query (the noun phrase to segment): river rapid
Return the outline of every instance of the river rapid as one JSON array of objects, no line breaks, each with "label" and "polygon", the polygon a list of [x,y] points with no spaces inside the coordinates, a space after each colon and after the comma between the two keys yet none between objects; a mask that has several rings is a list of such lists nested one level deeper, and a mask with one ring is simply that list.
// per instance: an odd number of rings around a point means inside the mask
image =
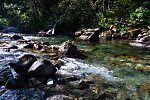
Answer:
[{"label": "river rapid", "polygon": [[[39,41],[48,42],[51,44],[60,44],[66,40],[70,40],[74,41],[78,48],[86,57],[85,59],[63,57],[58,59],[64,62],[64,65],[58,70],[60,74],[76,75],[80,77],[90,76],[101,77],[101,78],[109,83],[114,84],[118,84],[118,82],[122,84],[125,84],[126,97],[124,98],[132,98],[134,95],[138,97],[134,98],[139,98],[137,93],[137,89],[136,87],[140,86],[140,85],[150,81],[150,52],[149,50],[130,47],[128,44],[129,41],[118,40],[112,41],[108,41],[95,43],[91,43],[86,41],[81,41],[77,39],[64,36],[50,37],[39,37],[35,35],[30,35],[18,34],[21,35],[26,40],[34,40]],[[0,37],[0,69],[2,69],[7,66],[7,64],[11,61],[15,62],[20,55],[25,54],[32,54],[37,55],[42,57],[44,55],[30,51],[24,51],[23,47],[27,44],[22,45],[18,44],[17,45],[17,41],[13,41],[7,38],[15,34],[2,34]],[[34,88],[26,89],[18,89],[16,90],[6,89],[5,86],[1,86],[0,91],[1,97],[0,95],[0,100],[5,100],[9,99],[14,100],[18,100],[22,99],[24,100],[28,99],[33,100],[38,100],[45,99],[45,94],[47,95],[50,93],[45,93],[45,91]],[[14,45],[18,47],[17,51],[16,49],[14,49],[8,50],[4,48],[7,47],[12,46]],[[144,98],[145,100],[149,98],[149,94],[144,94]],[[101,92],[96,92],[99,96],[98,98],[102,95]],[[115,88],[119,85],[114,85],[113,87],[115,91]],[[119,94],[117,94],[117,99],[122,97],[118,97]],[[28,95],[34,93],[36,95]],[[74,95],[78,97],[80,95]],[[95,81],[99,81],[99,78],[98,80]]]}]

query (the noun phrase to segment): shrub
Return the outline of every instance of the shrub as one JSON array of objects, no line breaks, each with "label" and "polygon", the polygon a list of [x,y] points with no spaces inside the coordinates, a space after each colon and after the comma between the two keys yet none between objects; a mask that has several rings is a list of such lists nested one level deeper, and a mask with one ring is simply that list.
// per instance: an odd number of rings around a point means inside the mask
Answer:
[{"label": "shrub", "polygon": [[134,12],[130,14],[129,23],[133,25],[134,26],[147,25],[149,25],[150,23],[150,10],[147,10],[149,9],[142,7],[140,7],[136,9],[135,12]]}]

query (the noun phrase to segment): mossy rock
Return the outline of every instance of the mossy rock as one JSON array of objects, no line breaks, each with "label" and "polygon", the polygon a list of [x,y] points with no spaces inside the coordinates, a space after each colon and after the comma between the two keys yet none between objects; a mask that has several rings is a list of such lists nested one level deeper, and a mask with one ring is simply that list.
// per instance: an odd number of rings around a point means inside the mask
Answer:
[{"label": "mossy rock", "polygon": [[134,69],[139,71],[150,72],[150,66],[136,66]]},{"label": "mossy rock", "polygon": [[142,83],[139,87],[138,91],[139,95],[138,93],[140,99],[143,100],[150,100],[150,81],[146,81]]}]

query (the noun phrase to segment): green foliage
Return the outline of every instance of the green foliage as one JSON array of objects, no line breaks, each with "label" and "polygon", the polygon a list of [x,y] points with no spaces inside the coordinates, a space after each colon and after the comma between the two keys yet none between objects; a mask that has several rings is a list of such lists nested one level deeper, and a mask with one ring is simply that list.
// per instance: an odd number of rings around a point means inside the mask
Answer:
[{"label": "green foliage", "polygon": [[140,7],[136,9],[135,12],[134,12],[130,14],[130,18],[129,22],[133,25],[135,26],[142,25],[149,25],[150,23],[150,10],[147,9],[142,7]]},{"label": "green foliage", "polygon": [[105,17],[103,13],[99,13],[95,14],[97,15],[98,23],[98,25],[99,27],[108,28],[109,26],[118,22],[118,19],[111,16],[115,15],[114,14],[114,12],[112,11],[109,11],[105,12]]},{"label": "green foliage", "polygon": [[4,18],[0,18],[0,30],[4,27],[9,25],[9,23],[8,19]]},{"label": "green foliage", "polygon": [[[7,21],[5,25],[5,21],[1,21],[0,24],[2,26],[8,25],[15,26],[20,28],[24,28],[24,27],[28,28],[33,31],[38,31],[44,28],[48,28],[53,25],[60,19],[60,22],[57,24],[60,28],[61,32],[65,32],[74,31],[78,29],[85,28],[89,28],[102,27],[106,28],[110,26],[111,24],[124,23],[122,20],[128,20],[126,22],[128,22],[134,26],[138,26],[146,24],[150,24],[149,12],[149,8],[150,2],[147,0],[94,0],[1,0],[0,3],[0,11],[1,9],[0,17],[1,17],[8,20]],[[122,31],[127,29],[128,25],[119,25],[119,27],[118,31]]]}]

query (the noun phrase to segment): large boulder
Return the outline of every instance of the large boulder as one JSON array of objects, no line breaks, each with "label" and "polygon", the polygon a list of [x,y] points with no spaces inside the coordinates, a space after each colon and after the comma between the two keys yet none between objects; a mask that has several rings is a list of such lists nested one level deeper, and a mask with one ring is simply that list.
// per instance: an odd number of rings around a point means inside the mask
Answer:
[{"label": "large boulder", "polygon": [[49,76],[53,76],[57,70],[56,66],[52,64],[52,63],[47,60],[43,60],[41,59],[37,61],[33,63],[33,64],[28,71],[28,72],[31,77],[38,76],[46,77]]},{"label": "large boulder", "polygon": [[14,27],[7,27],[3,29],[2,28],[1,32],[6,33],[21,33],[21,32],[18,28]]},{"label": "large boulder", "polygon": [[11,71],[7,68],[5,69],[1,69],[0,74],[0,84],[1,86],[5,84],[9,78],[9,76],[12,76]]},{"label": "large boulder", "polygon": [[30,87],[30,85],[27,79],[23,77],[17,77],[15,80],[13,77],[9,76],[9,79],[7,81],[5,85],[6,87],[6,88],[10,89],[8,88],[13,89],[15,89],[27,87]]},{"label": "large boulder", "polygon": [[135,39],[139,36],[138,35],[142,33],[141,29],[137,28],[139,29],[128,30],[127,32],[122,32],[121,34],[121,38],[124,39]]},{"label": "large boulder", "polygon": [[150,34],[139,34],[135,41],[128,44],[131,46],[142,48],[146,49],[150,49]]},{"label": "large boulder", "polygon": [[67,40],[69,41],[66,41],[60,46],[59,51],[63,54],[67,56],[76,56],[78,54],[78,50],[76,45],[71,41]]},{"label": "large boulder", "polygon": [[18,35],[14,35],[10,38],[13,40],[16,40],[23,39],[23,37]]},{"label": "large boulder", "polygon": [[85,29],[83,29],[75,32],[75,36],[79,36],[83,34],[85,31]]},{"label": "large boulder", "polygon": [[104,31],[99,34],[100,41],[101,40],[109,40],[119,38],[117,34],[116,35],[117,27],[114,25],[112,25],[110,26],[108,31]]},{"label": "large boulder", "polygon": [[18,88],[29,87],[28,81],[27,78],[26,79],[24,75],[23,77],[18,75],[12,68],[10,68],[7,66],[9,68],[1,69],[0,76],[0,84],[1,86],[5,85],[7,89],[8,88],[12,88],[10,89],[14,88],[12,89],[16,88],[14,89]]},{"label": "large boulder", "polygon": [[36,60],[37,60],[35,56],[30,54],[26,54],[22,56],[21,56],[17,62],[15,63],[12,62],[8,64],[13,68],[15,68],[13,69],[17,72],[27,72],[28,70]]},{"label": "large boulder", "polygon": [[[99,28],[95,28],[97,29],[88,29],[84,31],[82,35],[79,36],[80,39],[92,42],[96,42],[99,41]],[[81,32],[82,34],[82,31]],[[77,33],[76,32],[76,34],[77,34]]]}]

